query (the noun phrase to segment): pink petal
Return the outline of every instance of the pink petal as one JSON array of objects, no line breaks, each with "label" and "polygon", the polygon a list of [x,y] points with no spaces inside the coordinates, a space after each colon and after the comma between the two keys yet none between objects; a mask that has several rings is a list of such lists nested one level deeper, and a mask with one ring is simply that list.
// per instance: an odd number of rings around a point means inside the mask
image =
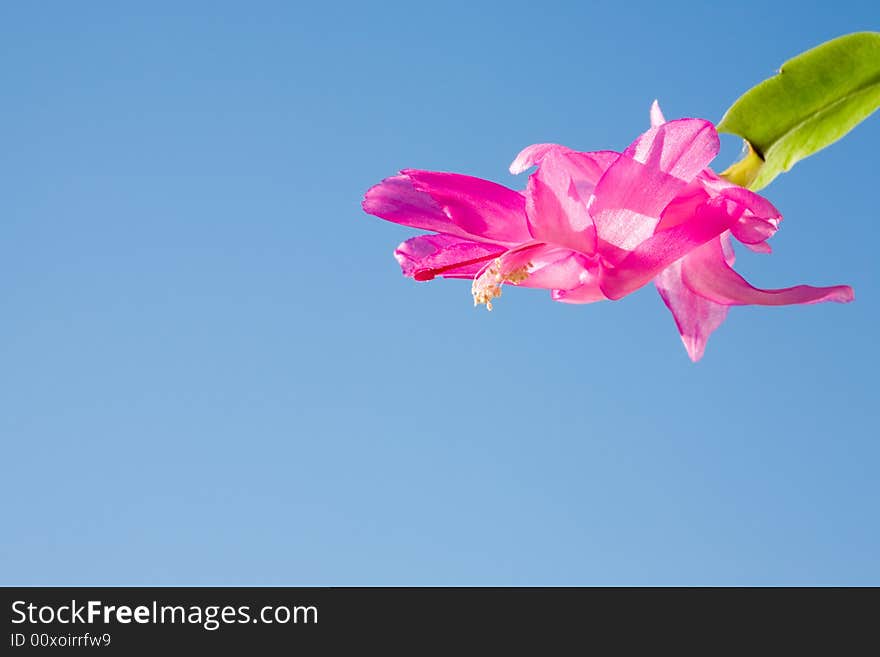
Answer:
[{"label": "pink petal", "polygon": [[598,247],[609,259],[616,259],[619,251],[620,257],[653,234],[663,209],[685,185],[679,180],[655,168],[648,167],[626,156],[621,156],[608,170],[598,184],[589,207],[597,231]]},{"label": "pink petal", "polygon": [[518,175],[533,166],[539,165],[547,153],[555,151],[564,152],[573,152],[569,148],[557,144],[549,143],[540,143],[528,146],[519,153],[511,164],[509,170],[511,174]]},{"label": "pink petal", "polygon": [[654,167],[685,182],[689,182],[711,162],[718,153],[720,146],[718,135],[712,123],[701,119],[679,119],[653,127],[639,137],[622,153],[641,163]]},{"label": "pink petal", "polygon": [[557,248],[537,241],[529,241],[506,251],[497,259],[499,262],[499,268],[505,272],[511,271],[528,266],[530,271],[533,267],[536,261],[541,261],[549,255],[551,261],[555,258],[553,254],[559,250]]},{"label": "pink petal", "polygon": [[641,243],[614,266],[610,266],[603,270],[600,281],[602,290],[609,299],[619,299],[641,287],[674,262],[724,232],[737,220],[742,208],[722,198],[715,198],[699,206],[690,218],[666,230],[659,231]]},{"label": "pink petal", "polygon": [[803,285],[780,289],[762,290],[752,286],[733,270],[725,259],[721,243],[713,240],[693,252],[684,262],[682,268],[682,280],[687,287],[697,294],[717,303],[727,305],[774,305],[809,304],[830,301],[845,303],[854,300],[854,292],[850,286],[815,287]]},{"label": "pink petal", "polygon": [[698,181],[693,181],[678,194],[664,209],[661,215],[660,221],[656,227],[655,232],[659,232],[673,227],[691,219],[700,207],[710,200],[710,196]]},{"label": "pink petal", "polygon": [[[727,316],[728,306],[714,302],[696,294],[685,285],[682,279],[682,265],[692,256],[688,255],[672,264],[661,272],[654,280],[663,301],[672,313],[684,345],[691,360],[695,362],[702,358],[709,337],[723,322]],[[724,232],[714,241],[720,244],[723,257],[728,265],[733,266],[735,257],[730,240],[730,232]]]},{"label": "pink petal", "polygon": [[525,287],[551,289],[560,288],[564,289],[573,288],[581,285],[590,260],[581,254],[564,249],[556,249],[548,248],[539,253],[531,255],[530,261],[532,265],[528,278],[518,285]]},{"label": "pink petal", "polygon": [[650,110],[650,122],[652,127],[656,127],[664,124],[666,120],[660,108],[658,101],[655,99],[652,104]]},{"label": "pink petal", "polygon": [[656,286],[664,302],[672,313],[683,343],[691,360],[695,362],[702,358],[709,336],[723,323],[728,311],[728,306],[716,303],[694,293],[683,283],[681,274],[682,263],[687,257],[674,263],[662,271],[655,279]]},{"label": "pink petal", "polygon": [[579,195],[585,203],[589,201],[599,181],[608,169],[620,157],[619,153],[612,151],[605,151],[583,152],[570,151],[565,155],[564,160]]},{"label": "pink petal", "polygon": [[707,168],[699,177],[699,183],[713,196],[722,196],[742,206],[744,210],[738,222],[732,228],[733,236],[746,245],[757,245],[772,237],[778,229],[782,216],[779,210],[765,198],[751,191],[722,179]]},{"label": "pink petal", "polygon": [[401,267],[404,275],[419,281],[428,281],[439,275],[451,278],[473,278],[487,262],[505,253],[503,248],[442,234],[432,234],[412,238],[404,242],[395,250],[394,255]]},{"label": "pink petal", "polygon": [[718,135],[710,122],[696,119],[681,119],[652,128],[642,135],[611,165],[597,184],[590,207],[599,239],[599,249],[613,263],[653,234],[664,209],[717,154],[719,146]]},{"label": "pink petal", "polygon": [[[574,291],[573,296],[563,300],[575,303],[583,303],[588,301],[582,295],[584,290],[592,280],[594,290],[598,290],[590,271],[596,269],[596,263],[586,256],[569,250],[537,242],[533,242],[510,250],[485,265],[475,278],[472,288],[475,300],[479,303],[491,302],[501,294],[501,287],[506,283],[519,287],[550,289],[554,299],[564,296],[570,288]],[[605,299],[600,292],[589,301]],[[528,272],[528,276],[521,276],[522,272]],[[519,271],[520,276],[512,276]]]},{"label": "pink petal", "polygon": [[736,256],[732,244],[730,231],[726,231],[720,235],[718,239],[720,243],[722,255],[726,264],[731,268],[735,264]]},{"label": "pink petal", "polygon": [[389,178],[368,190],[362,205],[365,212],[396,223],[474,240],[502,244],[510,246],[530,239],[525,214],[525,200],[522,194],[492,182],[464,175],[414,170],[403,170],[402,175]]},{"label": "pink petal", "polygon": [[[530,176],[526,192],[526,210],[531,234],[534,239],[588,254],[595,251],[595,230],[586,206],[586,198],[581,198],[573,176],[584,178],[588,184],[590,178],[568,157],[559,151],[547,151],[537,171]],[[580,159],[592,166],[592,161]]]},{"label": "pink petal", "polygon": [[607,300],[599,285],[599,280],[592,272],[582,272],[580,276],[580,285],[567,289],[556,289],[552,290],[551,295],[554,300],[564,303],[577,304],[593,303],[599,301]]},{"label": "pink petal", "polygon": [[510,172],[515,175],[519,174],[533,166],[539,166],[546,156],[551,153],[573,157],[578,168],[582,168],[583,172],[576,177],[578,184],[587,183],[592,189],[610,165],[619,157],[619,153],[612,151],[579,152],[561,145],[550,143],[542,143],[528,146],[519,153],[509,168]]}]

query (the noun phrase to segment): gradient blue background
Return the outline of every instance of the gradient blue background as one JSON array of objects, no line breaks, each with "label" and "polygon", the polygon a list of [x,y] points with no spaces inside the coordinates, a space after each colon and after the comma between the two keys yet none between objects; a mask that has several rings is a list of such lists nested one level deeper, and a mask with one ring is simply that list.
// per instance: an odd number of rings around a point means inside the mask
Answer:
[{"label": "gradient blue background", "polygon": [[[880,27],[876,3],[655,3],[468,3],[431,3],[128,3],[5,3],[0,10],[0,181],[0,512],[0,584],[880,584],[878,400],[878,165],[880,117],[874,116],[843,140],[781,178],[765,191],[786,216],[771,257],[740,252],[740,270],[758,286],[852,283],[856,303],[784,308],[734,308],[698,365],[688,361],[671,317],[652,286],[620,302],[573,307],[552,303],[544,292],[509,289],[492,314],[473,308],[468,283],[442,280],[422,285],[401,277],[390,252],[413,231],[362,214],[359,204],[365,188],[404,167],[461,171],[521,187],[506,167],[522,146],[552,140],[582,149],[623,148],[647,126],[649,103],[659,97],[668,117],[699,116],[716,120],[736,97],[795,54],[842,33]],[[737,157],[738,140],[725,136],[718,169]]]}]

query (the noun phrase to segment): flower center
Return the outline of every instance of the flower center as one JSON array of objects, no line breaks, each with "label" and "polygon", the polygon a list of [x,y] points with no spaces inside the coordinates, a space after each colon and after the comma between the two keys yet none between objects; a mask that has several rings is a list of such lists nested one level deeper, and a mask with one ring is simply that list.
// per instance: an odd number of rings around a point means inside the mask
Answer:
[{"label": "flower center", "polygon": [[474,305],[486,304],[488,312],[493,309],[492,300],[501,296],[503,283],[510,283],[516,285],[528,279],[531,262],[508,271],[504,271],[502,259],[497,257],[491,265],[475,278],[471,288],[474,299]]}]

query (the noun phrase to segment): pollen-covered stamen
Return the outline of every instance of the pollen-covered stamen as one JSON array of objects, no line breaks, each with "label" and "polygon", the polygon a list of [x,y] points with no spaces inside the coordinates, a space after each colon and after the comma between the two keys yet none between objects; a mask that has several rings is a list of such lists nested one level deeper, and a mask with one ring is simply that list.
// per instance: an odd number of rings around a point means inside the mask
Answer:
[{"label": "pollen-covered stamen", "polygon": [[503,283],[519,284],[525,281],[529,275],[529,270],[532,266],[531,262],[508,271],[504,270],[502,258],[496,258],[492,264],[473,280],[472,291],[474,299],[474,305],[486,304],[487,310],[492,311],[492,300],[501,296]]}]

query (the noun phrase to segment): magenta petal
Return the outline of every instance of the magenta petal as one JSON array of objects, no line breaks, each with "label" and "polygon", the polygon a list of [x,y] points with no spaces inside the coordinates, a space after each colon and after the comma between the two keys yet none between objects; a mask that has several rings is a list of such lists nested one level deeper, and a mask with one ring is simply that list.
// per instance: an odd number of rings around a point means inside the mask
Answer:
[{"label": "magenta petal", "polygon": [[639,162],[656,168],[685,182],[689,182],[713,160],[719,151],[720,143],[716,130],[711,122],[700,119],[679,119],[653,127],[638,137],[623,153]]},{"label": "magenta petal", "polygon": [[401,173],[410,177],[416,189],[429,194],[444,210],[455,223],[463,228],[471,235],[495,242],[519,243],[530,239],[525,216],[525,199],[521,193],[488,180],[457,174],[416,170],[405,170]]},{"label": "magenta petal", "polygon": [[659,221],[660,215],[669,202],[685,187],[685,183],[661,171],[638,162],[623,154],[608,170],[597,185],[589,209],[596,227],[600,250],[611,260],[617,259],[619,251],[621,256],[652,235]]},{"label": "magenta petal", "polygon": [[554,253],[558,251],[556,247],[532,240],[508,250],[497,258],[498,269],[504,273],[510,272],[515,270],[524,269],[532,270],[536,262],[544,262],[543,258],[555,259]]},{"label": "magenta petal", "polygon": [[652,104],[650,110],[650,123],[652,127],[656,127],[664,124],[666,120],[660,107],[659,102],[655,99]]},{"label": "magenta petal", "polygon": [[525,287],[551,289],[561,288],[566,289],[576,287],[582,284],[583,277],[589,265],[589,259],[582,255],[566,249],[545,248],[538,253],[533,253],[530,259],[532,265],[528,278],[518,285]]},{"label": "magenta petal", "polygon": [[465,232],[453,224],[440,206],[427,194],[417,190],[407,176],[400,175],[385,179],[367,191],[362,204],[363,210],[369,214],[397,223],[421,229],[451,232],[461,235]]},{"label": "magenta petal", "polygon": [[563,158],[568,171],[580,197],[585,203],[589,201],[599,181],[608,169],[620,157],[619,153],[612,151],[605,151],[583,152],[569,151]]},{"label": "magenta petal", "polygon": [[433,234],[414,237],[404,242],[395,250],[394,255],[401,267],[404,275],[419,281],[427,281],[439,276],[454,278],[473,278],[484,266],[486,262],[504,253],[503,247],[499,247],[442,234]]},{"label": "magenta petal", "polygon": [[552,152],[572,152],[572,150],[564,146],[551,143],[541,143],[528,146],[521,151],[510,165],[509,170],[511,174],[518,175],[533,166],[539,165],[547,153]]},{"label": "magenta petal", "polygon": [[716,198],[698,207],[689,219],[666,230],[659,231],[642,242],[619,262],[603,271],[600,283],[603,291],[609,299],[619,299],[644,285],[671,264],[725,231],[735,222],[742,209],[731,202],[721,198]]},{"label": "magenta petal", "polygon": [[607,300],[599,285],[599,279],[590,273],[582,273],[580,277],[581,283],[576,287],[565,289],[553,289],[551,295],[554,300],[564,303],[577,304],[593,303],[599,301]]},{"label": "magenta petal", "polygon": [[709,170],[705,170],[699,177],[700,184],[713,196],[721,196],[736,203],[744,208],[743,212],[738,221],[731,229],[734,236],[741,242],[748,245],[757,245],[772,237],[778,229],[782,216],[779,210],[765,198],[749,190],[724,180]]},{"label": "magenta petal", "polygon": [[659,232],[683,223],[691,219],[701,206],[710,200],[710,196],[699,182],[694,181],[682,190],[663,210],[660,221],[654,232]]},{"label": "magenta petal", "polygon": [[580,192],[587,190],[591,193],[598,181],[611,164],[619,157],[619,153],[612,151],[579,152],[558,144],[546,143],[530,145],[522,150],[510,166],[510,172],[515,175],[523,172],[533,166],[540,166],[547,156],[551,154],[568,161],[570,173]]},{"label": "magenta petal", "polygon": [[695,362],[702,357],[709,337],[723,322],[727,315],[728,306],[716,303],[694,293],[683,283],[681,275],[682,259],[663,270],[655,279],[655,284],[664,302],[672,313],[683,343],[691,360]]},{"label": "magenta petal", "polygon": [[510,246],[530,239],[525,214],[525,200],[522,194],[492,182],[464,175],[414,170],[404,170],[401,175],[389,178],[368,190],[363,201],[363,208],[368,213],[396,223],[470,239],[504,244]]},{"label": "magenta petal", "polygon": [[714,240],[694,251],[684,262],[682,268],[682,280],[687,287],[697,294],[717,303],[728,305],[775,305],[808,304],[830,301],[845,303],[854,300],[854,293],[851,287],[847,286],[816,287],[803,285],[780,289],[763,290],[754,287],[732,269],[726,261],[720,242]]},{"label": "magenta petal", "polygon": [[653,234],[664,208],[684,189],[717,154],[719,146],[718,135],[710,122],[695,119],[684,119],[665,123],[649,130],[638,138],[608,169],[596,186],[590,209],[597,230],[600,251],[613,263]]},{"label": "magenta petal", "polygon": [[595,252],[595,230],[584,199],[581,198],[572,174],[581,175],[581,171],[573,171],[575,167],[570,159],[558,151],[549,151],[545,155],[537,171],[530,176],[526,193],[526,210],[531,234],[534,239],[587,254]]},{"label": "magenta petal", "polygon": [[[493,300],[501,295],[501,288],[505,283],[519,287],[550,289],[555,300],[573,290],[572,298],[563,300],[579,303],[604,299],[590,272],[596,269],[596,264],[588,257],[573,251],[538,242],[532,242],[510,250],[486,264],[474,279],[472,290],[476,303],[486,303],[490,311]],[[590,283],[594,291],[591,299],[584,298],[583,293]]]}]

